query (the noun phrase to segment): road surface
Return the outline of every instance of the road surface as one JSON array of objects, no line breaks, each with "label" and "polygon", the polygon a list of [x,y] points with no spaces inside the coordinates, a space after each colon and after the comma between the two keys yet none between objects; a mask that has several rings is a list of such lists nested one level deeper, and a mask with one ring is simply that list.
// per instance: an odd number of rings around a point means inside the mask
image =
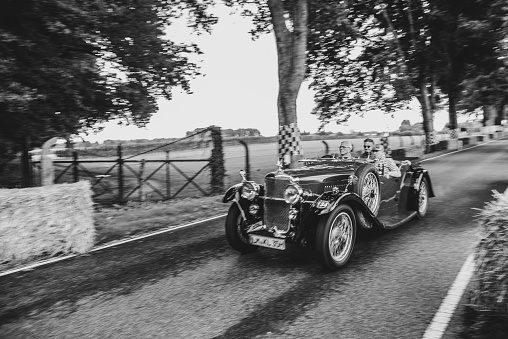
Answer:
[{"label": "road surface", "polygon": [[392,231],[376,233],[361,237],[347,266],[337,272],[327,273],[319,266],[312,252],[296,249],[284,252],[262,248],[255,254],[240,255],[228,247],[224,236],[222,219],[129,243],[26,272],[0,277],[0,338],[311,338],[421,338],[477,239],[478,226],[473,208],[481,208],[492,196],[491,190],[503,191],[508,185],[508,141],[501,140],[424,162],[423,166],[429,170],[436,197],[430,200],[430,210],[425,220],[414,220]]}]

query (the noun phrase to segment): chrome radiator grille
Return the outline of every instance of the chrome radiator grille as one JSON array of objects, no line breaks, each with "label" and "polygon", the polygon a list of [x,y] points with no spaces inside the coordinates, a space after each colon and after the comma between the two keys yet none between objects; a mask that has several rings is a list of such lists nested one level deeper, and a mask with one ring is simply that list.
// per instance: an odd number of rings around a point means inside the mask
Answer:
[{"label": "chrome radiator grille", "polygon": [[290,226],[289,217],[288,219],[290,206],[283,199],[283,195],[284,191],[290,182],[289,180],[270,178],[265,178],[265,197],[264,205],[265,223],[268,228],[275,227],[275,229],[281,232],[287,232]]},{"label": "chrome radiator grille", "polygon": [[283,199],[283,195],[284,191],[286,188],[290,183],[289,179],[288,179],[287,179],[265,178],[265,194],[267,197],[274,198],[278,198]]},{"label": "chrome radiator grille", "polygon": [[282,232],[286,232],[289,230],[290,224],[288,216],[289,214],[290,205],[283,201],[276,200],[272,200],[266,199],[264,205],[265,217],[265,221],[266,225],[269,229],[273,227],[277,230]]}]

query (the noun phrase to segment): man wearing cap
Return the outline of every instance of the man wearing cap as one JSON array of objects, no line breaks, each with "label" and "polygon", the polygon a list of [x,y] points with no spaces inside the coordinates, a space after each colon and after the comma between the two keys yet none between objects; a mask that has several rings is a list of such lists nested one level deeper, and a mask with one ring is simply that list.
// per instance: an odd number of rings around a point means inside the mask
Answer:
[{"label": "man wearing cap", "polygon": [[339,159],[345,160],[349,160],[353,158],[351,154],[352,149],[352,145],[351,142],[347,141],[342,141],[339,147]]},{"label": "man wearing cap", "polygon": [[401,173],[399,168],[396,164],[394,160],[391,158],[386,157],[383,145],[379,144],[376,144],[372,152],[375,160],[375,165],[378,170],[385,178],[396,177],[401,177]]}]

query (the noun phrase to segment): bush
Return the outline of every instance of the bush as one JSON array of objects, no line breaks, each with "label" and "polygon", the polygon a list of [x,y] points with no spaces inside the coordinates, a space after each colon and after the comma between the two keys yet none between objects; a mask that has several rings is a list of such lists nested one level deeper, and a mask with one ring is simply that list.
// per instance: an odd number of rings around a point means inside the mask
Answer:
[{"label": "bush", "polygon": [[480,237],[475,249],[476,279],[476,289],[472,291],[468,312],[469,332],[468,337],[475,338],[508,338],[508,250],[508,189],[502,194],[494,191],[494,201],[487,203],[483,210],[478,215],[480,223]]}]

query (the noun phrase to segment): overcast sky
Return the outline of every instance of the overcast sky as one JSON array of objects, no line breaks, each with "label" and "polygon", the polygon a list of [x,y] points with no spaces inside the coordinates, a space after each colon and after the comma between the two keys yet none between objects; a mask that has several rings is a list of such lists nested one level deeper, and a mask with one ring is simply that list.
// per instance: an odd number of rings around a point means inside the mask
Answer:
[{"label": "overcast sky", "polygon": [[[145,128],[117,126],[117,122],[106,123],[104,131],[94,135],[83,136],[85,140],[93,142],[114,139],[124,140],[181,137],[185,136],[185,132],[212,125],[216,125],[222,128],[258,128],[263,136],[277,135],[278,126],[276,101],[277,95],[277,59],[273,33],[252,41],[249,31],[252,25],[249,19],[243,18],[238,14],[229,14],[229,9],[218,8],[219,23],[214,26],[212,34],[198,36],[190,32],[183,21],[173,26],[168,33],[176,41],[197,43],[204,53],[198,57],[202,72],[205,76],[194,79],[191,83],[193,94],[189,95],[175,89],[172,101],[163,100],[159,102],[160,110],[152,116],[150,123]],[[386,130],[396,130],[403,119],[408,119],[412,124],[423,120],[417,109],[413,112],[409,111],[399,113],[393,118],[380,112],[365,113],[363,118],[353,116],[345,126],[330,124],[324,130],[335,132]],[[319,126],[317,118],[309,113],[313,106],[313,95],[304,82],[300,92],[297,104],[298,124],[301,131],[316,132]],[[435,128],[441,130],[446,121],[445,117],[436,117]]]}]

